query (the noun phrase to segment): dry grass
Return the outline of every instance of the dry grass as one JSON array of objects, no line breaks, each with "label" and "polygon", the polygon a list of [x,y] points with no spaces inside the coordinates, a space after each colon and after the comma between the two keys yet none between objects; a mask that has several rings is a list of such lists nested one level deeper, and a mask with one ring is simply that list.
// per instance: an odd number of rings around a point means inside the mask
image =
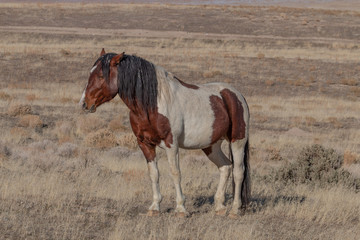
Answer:
[{"label": "dry grass", "polygon": [[203,73],[203,77],[206,78],[212,78],[214,77],[222,74],[221,70],[217,69],[211,69]]},{"label": "dry grass", "polygon": [[18,104],[11,104],[8,109],[7,112],[10,116],[17,116],[21,115],[30,114],[31,112],[31,106],[26,104],[20,104],[16,103]]},{"label": "dry grass", "polygon": [[[0,143],[0,232],[5,239],[336,239],[355,239],[360,235],[359,204],[359,193],[347,185],[340,183],[309,184],[305,182],[268,179],[276,173],[290,172],[288,166],[298,166],[303,147],[314,144],[320,144],[342,158],[344,164],[334,172],[346,171],[348,179],[360,178],[359,158],[360,154],[359,105],[358,62],[359,50],[356,29],[349,27],[359,23],[359,16],[348,12],[278,8],[113,4],[10,4],[0,4],[3,13],[11,13],[2,18],[3,24],[25,26],[1,31],[0,50],[3,61],[0,97],[0,126],[3,134]],[[164,197],[161,207],[162,214],[157,218],[149,218],[142,215],[151,203],[152,193],[145,160],[130,129],[128,111],[118,98],[99,108],[95,114],[83,114],[77,105],[90,70],[102,46],[108,51],[136,54],[164,67],[185,81],[197,84],[215,81],[229,82],[243,92],[250,106],[251,118],[251,158],[253,197],[251,205],[245,214],[237,220],[214,216],[214,195],[218,181],[218,170],[201,151],[180,151],[183,190],[187,198],[186,207],[192,216],[180,220],[174,216],[175,198],[173,184],[168,172],[167,160],[163,150],[158,149],[161,191]],[[231,185],[229,181],[225,204],[229,209],[232,198]],[[41,16],[45,25],[30,28],[27,23],[36,25]],[[131,30],[145,27],[148,31]],[[138,16],[143,16],[146,21],[139,20]],[[321,29],[313,26],[322,23]]]},{"label": "dry grass", "polygon": [[118,144],[116,138],[116,136],[108,129],[100,129],[96,131],[88,134],[85,138],[85,144],[90,147],[101,148],[99,149],[110,148],[115,146]]},{"label": "dry grass", "polygon": [[28,114],[28,115],[21,116],[19,120],[19,125],[22,127],[28,127],[32,128],[39,127],[43,125],[43,123],[38,115],[32,115]]}]

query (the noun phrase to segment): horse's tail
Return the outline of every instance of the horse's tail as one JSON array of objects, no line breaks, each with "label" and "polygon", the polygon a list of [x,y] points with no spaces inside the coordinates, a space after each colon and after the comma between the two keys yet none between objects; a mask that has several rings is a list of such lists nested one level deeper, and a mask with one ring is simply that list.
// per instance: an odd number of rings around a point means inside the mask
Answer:
[{"label": "horse's tail", "polygon": [[249,146],[249,140],[247,140],[244,151],[244,177],[241,188],[241,195],[242,207],[246,207],[250,202],[251,194],[250,173],[250,166],[249,159],[250,161]]},{"label": "horse's tail", "polygon": [[[250,172],[250,166],[249,159],[250,161],[249,146],[249,140],[247,139],[244,150],[244,157],[243,161],[244,167],[244,175],[243,180],[241,186],[241,196],[242,208],[246,208],[249,203],[250,203],[251,193]],[[233,163],[233,154],[231,145],[231,141],[229,144],[229,158],[232,163]],[[234,177],[232,177],[233,194],[235,194],[235,188]]]}]

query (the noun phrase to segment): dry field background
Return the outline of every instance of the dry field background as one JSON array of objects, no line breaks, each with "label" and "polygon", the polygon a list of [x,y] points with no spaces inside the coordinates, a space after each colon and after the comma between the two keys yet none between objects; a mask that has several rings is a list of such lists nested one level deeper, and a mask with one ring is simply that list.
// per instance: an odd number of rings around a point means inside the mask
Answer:
[{"label": "dry field background", "polygon": [[[3,4],[0,9],[0,239],[357,239],[360,233],[360,128],[360,64],[360,12],[276,7],[200,6],[100,4]],[[186,82],[198,84],[215,81],[225,81],[237,87],[247,98],[251,114],[251,159],[253,196],[251,205],[243,217],[237,220],[213,216],[213,198],[218,180],[217,168],[199,151],[181,151],[182,185],[187,198],[186,207],[191,214],[189,218],[179,219],[174,216],[174,189],[169,177],[164,152],[158,151],[161,176],[160,183],[164,199],[161,206],[161,217],[149,218],[141,215],[150,204],[152,195],[145,160],[136,144],[129,127],[128,111],[118,97],[102,107],[94,114],[83,114],[77,105],[90,70],[102,47],[108,51],[135,54],[164,67]],[[226,205],[231,203],[232,195],[229,187]],[[325,177],[314,178],[313,173],[322,172]]]}]

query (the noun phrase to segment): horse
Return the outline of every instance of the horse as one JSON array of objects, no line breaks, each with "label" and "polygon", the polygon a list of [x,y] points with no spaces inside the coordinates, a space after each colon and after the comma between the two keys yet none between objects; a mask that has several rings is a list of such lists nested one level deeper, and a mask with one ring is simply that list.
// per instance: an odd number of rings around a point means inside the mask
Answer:
[{"label": "horse", "polygon": [[[209,159],[218,167],[220,178],[214,198],[215,211],[216,215],[226,216],[227,212],[224,204],[227,181],[232,170],[233,192],[233,201],[228,216],[234,218],[240,215],[241,211],[250,203],[250,185],[249,144],[249,109],[246,101],[242,94],[228,84],[222,83],[190,84],[184,82],[163,68],[152,63],[138,56],[112,53],[105,53],[104,48],[91,69],[89,78],[79,103],[85,112],[95,112],[100,105],[111,100],[118,94],[130,111],[130,122],[132,130],[136,137],[138,145],[146,159],[153,193],[153,199],[146,216],[160,216],[160,203],[162,199],[159,186],[159,173],[157,165],[156,146],[165,149],[172,179],[176,189],[176,203],[175,214],[181,217],[190,215],[185,208],[185,199],[181,186],[181,174],[179,166],[179,148],[188,149],[202,149]],[[221,148],[223,140],[229,141],[229,158],[224,154]]]}]

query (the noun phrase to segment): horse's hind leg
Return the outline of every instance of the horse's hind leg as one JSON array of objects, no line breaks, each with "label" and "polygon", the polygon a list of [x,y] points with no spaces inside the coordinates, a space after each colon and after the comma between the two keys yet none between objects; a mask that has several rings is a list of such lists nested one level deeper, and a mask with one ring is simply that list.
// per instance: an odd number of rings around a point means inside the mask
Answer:
[{"label": "horse's hind leg", "polygon": [[213,145],[203,150],[210,160],[218,167],[220,174],[220,178],[218,186],[216,193],[214,197],[215,201],[215,210],[217,215],[225,215],[226,213],[226,209],[224,205],[225,198],[226,184],[231,171],[231,163],[229,159],[225,156],[221,149],[221,145],[222,141],[218,141]]},{"label": "horse's hind leg", "polygon": [[244,159],[246,140],[247,139],[242,139],[231,143],[231,149],[233,157],[233,179],[235,184],[234,189],[234,197],[231,211],[229,216],[232,217],[237,217],[239,212],[239,208],[242,206],[241,197],[240,199],[241,193],[242,183],[244,179],[244,174],[245,170]]}]

